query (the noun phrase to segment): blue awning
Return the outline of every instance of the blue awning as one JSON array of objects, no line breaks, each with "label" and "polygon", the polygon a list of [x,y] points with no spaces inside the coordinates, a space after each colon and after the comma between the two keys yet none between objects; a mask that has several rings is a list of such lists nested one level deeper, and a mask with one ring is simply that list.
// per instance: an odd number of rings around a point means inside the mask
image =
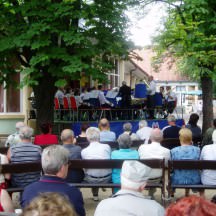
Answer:
[{"label": "blue awning", "polygon": [[195,91],[189,91],[185,92],[187,91],[181,92],[181,93],[185,95],[202,95],[202,90],[195,90],[197,91],[193,90]]}]

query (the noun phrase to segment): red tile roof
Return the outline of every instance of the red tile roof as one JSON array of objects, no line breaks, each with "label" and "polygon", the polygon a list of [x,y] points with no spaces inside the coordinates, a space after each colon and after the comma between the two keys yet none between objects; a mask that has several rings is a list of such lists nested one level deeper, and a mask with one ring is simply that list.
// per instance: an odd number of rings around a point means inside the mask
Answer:
[{"label": "red tile roof", "polygon": [[190,79],[188,77],[181,74],[177,71],[176,64],[172,62],[172,58],[166,58],[164,62],[161,65],[157,73],[152,66],[152,57],[156,55],[155,54],[151,49],[143,49],[141,50],[134,50],[142,59],[143,60],[132,59],[130,60],[145,72],[146,74],[154,76],[154,80],[159,81],[190,81]]}]

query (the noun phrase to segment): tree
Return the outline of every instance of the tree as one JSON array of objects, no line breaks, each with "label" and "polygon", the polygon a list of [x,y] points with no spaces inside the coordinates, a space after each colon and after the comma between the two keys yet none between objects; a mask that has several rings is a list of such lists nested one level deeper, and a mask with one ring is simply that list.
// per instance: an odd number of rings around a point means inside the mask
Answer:
[{"label": "tree", "polygon": [[169,4],[168,17],[165,23],[164,29],[159,36],[155,38],[155,47],[160,57],[170,55],[174,56],[181,70],[188,75],[201,82],[201,85],[203,93],[203,133],[211,125],[213,117],[213,107],[212,103],[213,83],[212,81],[216,71],[216,60],[215,62],[216,54],[216,2],[213,0],[189,0],[177,1],[173,0],[163,1],[160,2],[165,2]]},{"label": "tree", "polygon": [[53,104],[56,87],[65,85],[67,78],[79,79],[82,71],[96,79],[103,80],[112,66],[108,60],[110,56],[119,56],[127,54],[128,45],[126,41],[126,29],[127,19],[124,13],[126,6],[125,2],[120,0],[93,0],[95,1],[87,0],[0,0],[0,6],[1,10],[0,17],[0,83],[5,82],[9,85],[13,74],[17,72],[23,74],[22,86],[27,85],[32,86],[35,94],[37,110],[38,121],[53,121]]}]

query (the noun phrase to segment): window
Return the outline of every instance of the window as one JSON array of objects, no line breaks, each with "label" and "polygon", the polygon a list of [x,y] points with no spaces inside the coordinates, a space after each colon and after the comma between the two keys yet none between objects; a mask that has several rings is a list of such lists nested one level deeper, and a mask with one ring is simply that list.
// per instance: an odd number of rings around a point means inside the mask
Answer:
[{"label": "window", "polygon": [[186,91],[186,86],[176,86],[176,92],[179,92]]},{"label": "window", "polygon": [[115,59],[114,62],[114,68],[108,75],[108,79],[110,82],[108,86],[109,86],[109,89],[112,89],[114,87],[118,87],[119,85],[119,75],[120,77],[119,72],[119,63],[117,59]]},{"label": "window", "polygon": [[[8,86],[10,87],[6,89],[5,90],[3,85],[0,85],[0,113],[17,113],[21,112],[21,105],[20,101],[21,97],[20,98],[21,91],[13,86]],[[14,75],[12,79],[17,82],[20,82],[20,74],[18,73]]]}]

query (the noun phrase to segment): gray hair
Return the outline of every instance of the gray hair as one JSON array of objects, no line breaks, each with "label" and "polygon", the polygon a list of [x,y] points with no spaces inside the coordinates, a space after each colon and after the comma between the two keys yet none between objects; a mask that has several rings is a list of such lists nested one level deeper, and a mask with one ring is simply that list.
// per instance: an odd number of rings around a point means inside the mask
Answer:
[{"label": "gray hair", "polygon": [[27,126],[22,126],[24,127],[21,127],[19,131],[19,135],[21,140],[24,139],[29,139],[30,140],[32,136],[34,131],[33,130],[33,129]]},{"label": "gray hair", "polygon": [[132,143],[130,135],[129,135],[125,133],[124,133],[119,136],[117,142],[118,140],[119,148],[122,149],[126,149],[130,148],[130,147]]},{"label": "gray hair", "polygon": [[48,147],[47,147],[43,150],[42,155],[41,161],[43,170],[45,174],[47,174],[56,175],[60,170],[62,166],[67,164],[69,160],[69,151],[65,148],[63,146],[57,145],[52,145]]},{"label": "gray hair", "polygon": [[25,126],[27,125],[25,123],[20,121],[21,122],[17,122],[15,126],[16,129],[19,133],[20,128],[24,127]]},{"label": "gray hair", "polygon": [[98,142],[100,139],[100,130],[98,128],[94,127],[89,127],[86,131],[86,135],[89,142]]},{"label": "gray hair", "polygon": [[132,129],[132,124],[128,122],[129,123],[125,123],[123,126],[123,130],[126,131],[131,131]]},{"label": "gray hair", "polygon": [[175,116],[174,115],[170,115],[167,117],[167,121],[170,122],[175,122],[176,120]]},{"label": "gray hair", "polygon": [[122,81],[122,85],[126,85],[127,84],[126,81]]},{"label": "gray hair", "polygon": [[147,127],[147,125],[148,125],[146,120],[142,120],[140,121],[139,122],[139,128]]},{"label": "gray hair", "polygon": [[159,142],[160,143],[163,139],[163,134],[161,130],[157,128],[155,130],[154,128],[151,132],[150,136],[150,140],[153,142]]},{"label": "gray hair", "polygon": [[61,134],[61,140],[62,142],[66,141],[71,138],[73,137],[74,139],[74,132],[70,129],[64,129]]}]

